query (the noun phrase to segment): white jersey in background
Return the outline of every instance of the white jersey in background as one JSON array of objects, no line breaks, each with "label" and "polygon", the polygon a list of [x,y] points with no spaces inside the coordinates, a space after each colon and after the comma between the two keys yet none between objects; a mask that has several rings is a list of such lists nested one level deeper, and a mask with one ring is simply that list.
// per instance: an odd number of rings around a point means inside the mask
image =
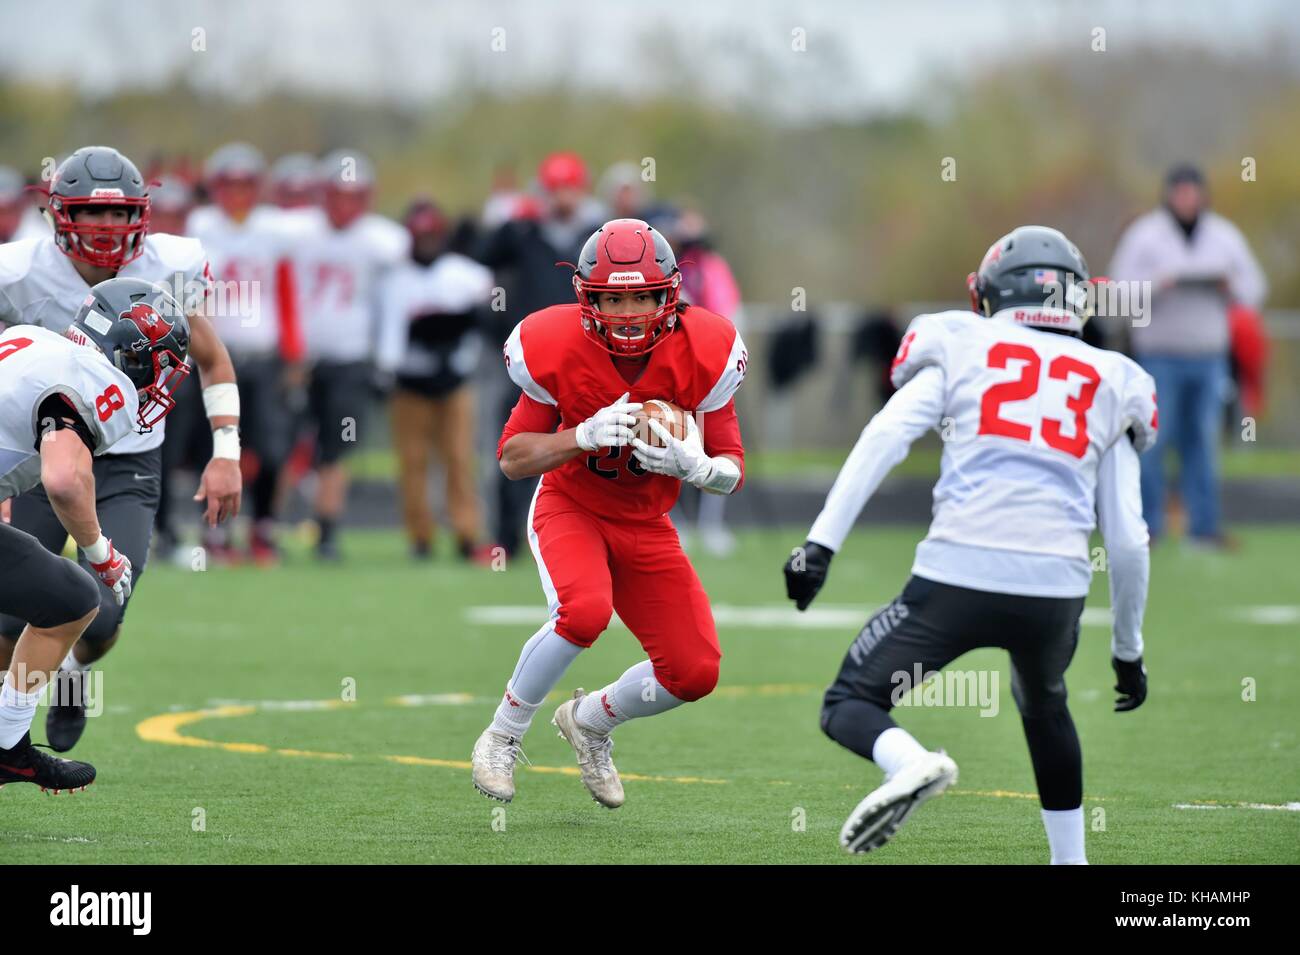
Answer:
[{"label": "white jersey in background", "polygon": [[304,216],[263,205],[252,210],[244,223],[236,222],[217,206],[195,208],[186,222],[186,234],[201,242],[217,282],[208,316],[226,347],[235,355],[261,355],[276,352],[284,338],[297,338],[297,330],[285,327],[298,321],[293,281],[285,281],[294,248],[308,233],[309,223]]},{"label": "white jersey in background", "polygon": [[75,344],[62,335],[37,326],[16,325],[0,334],[0,501],[21,494],[40,482],[41,465],[38,445],[43,426],[37,409],[53,394],[65,396],[70,410],[84,420],[95,440],[94,454],[99,454],[135,431],[138,399],[134,384],[99,352],[88,346]]},{"label": "white jersey in background", "polygon": [[[381,370],[415,376],[433,375],[442,370],[429,364],[435,358],[428,351],[409,347],[409,329],[413,318],[435,314],[464,314],[485,303],[489,298],[493,284],[492,272],[484,266],[465,256],[455,253],[444,253],[426,267],[409,260],[393,270],[385,282],[381,297],[381,323],[375,362]],[[480,346],[476,336],[468,335],[449,360],[460,366],[453,370],[462,377],[472,373]]]},{"label": "white jersey in background", "polygon": [[918,546],[912,573],[929,579],[972,589],[1029,596],[1074,597],[1087,595],[1091,578],[1089,535],[1099,521],[1107,549],[1118,657],[1134,660],[1141,651],[1140,625],[1147,584],[1147,530],[1141,516],[1138,453],[1154,443],[1157,424],[1154,380],[1127,356],[1093,347],[1074,337],[1015,324],[1017,309],[1008,309],[987,320],[972,312],[956,311],[918,316],[906,332],[891,372],[898,391],[867,426],[841,472],[808,538],[837,552],[867,499],[923,432],[938,427],[944,443],[940,476],[933,493],[933,519],[927,536]]},{"label": "white jersey in background", "polygon": [[409,232],[397,223],[376,214],[366,214],[344,229],[335,229],[326,222],[295,243],[294,266],[307,358],[312,361],[347,362],[367,361],[373,356],[379,318],[379,299],[383,273],[406,260],[409,253]]},{"label": "white jersey in background", "polygon": [[[70,324],[91,289],[70,260],[56,245],[52,235],[0,245],[0,324],[7,326],[23,324],[38,325],[61,334]],[[187,315],[202,309],[213,279],[200,241],[162,233],[147,235],[142,255],[119,270],[116,277],[141,278],[164,287],[183,303]],[[113,447],[113,454],[137,453],[155,449],[163,443],[165,421],[157,423],[149,434],[132,433]]]}]

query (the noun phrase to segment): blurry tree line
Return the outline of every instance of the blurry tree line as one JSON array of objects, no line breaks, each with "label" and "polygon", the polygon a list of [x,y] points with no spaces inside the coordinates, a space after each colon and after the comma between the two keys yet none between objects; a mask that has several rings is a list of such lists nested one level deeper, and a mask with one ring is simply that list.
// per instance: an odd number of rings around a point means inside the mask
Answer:
[{"label": "blurry tree line", "polygon": [[[476,214],[501,168],[512,167],[525,186],[539,157],[556,148],[575,148],[587,157],[595,174],[613,161],[653,159],[656,197],[694,202],[709,217],[718,246],[732,262],[747,300],[788,303],[793,287],[806,288],[809,301],[963,300],[966,278],[991,240],[1021,222],[1059,226],[1079,242],[1096,273],[1102,273],[1123,225],[1155,203],[1164,167],[1187,158],[1206,168],[1215,208],[1241,225],[1270,276],[1272,307],[1300,307],[1300,162],[1300,88],[1294,63],[1279,55],[1245,63],[1192,50],[1091,53],[1002,63],[969,83],[934,80],[911,111],[848,122],[776,120],[761,109],[704,107],[686,88],[658,100],[626,100],[562,86],[504,99],[474,86],[418,108],[278,92],[236,102],[202,92],[180,75],[167,88],[124,92],[93,101],[74,91],[0,76],[0,161],[35,174],[42,159],[91,142],[117,146],[144,165],[154,156],[186,157],[197,166],[213,147],[233,139],[252,141],[270,155],[351,146],[371,154],[380,169],[379,207],[395,215],[414,193],[430,193],[453,213]],[[1243,181],[1243,160],[1253,160],[1255,181]],[[942,178],[947,158],[955,160],[955,180]]]}]

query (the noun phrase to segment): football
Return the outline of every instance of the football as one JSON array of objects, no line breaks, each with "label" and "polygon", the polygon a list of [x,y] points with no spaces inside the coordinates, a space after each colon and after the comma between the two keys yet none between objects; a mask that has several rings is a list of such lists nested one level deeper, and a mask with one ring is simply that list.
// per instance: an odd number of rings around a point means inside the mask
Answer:
[{"label": "football", "polygon": [[677,439],[685,438],[687,432],[686,419],[689,413],[671,402],[659,398],[645,401],[641,410],[635,415],[636,423],[633,429],[636,436],[646,443],[654,447],[663,447],[663,442],[658,434],[648,426],[651,419],[659,422]]}]

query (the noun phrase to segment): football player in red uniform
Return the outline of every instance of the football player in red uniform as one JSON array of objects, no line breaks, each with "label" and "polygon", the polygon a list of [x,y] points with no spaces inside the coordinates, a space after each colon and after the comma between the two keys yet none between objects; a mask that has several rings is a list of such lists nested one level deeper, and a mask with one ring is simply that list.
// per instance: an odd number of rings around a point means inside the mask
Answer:
[{"label": "football player in red uniform", "polygon": [[[529,514],[528,536],[549,605],[549,619],[526,643],[493,720],[473,748],[473,783],[484,795],[508,802],[514,795],[513,771],[522,739],[538,709],[573,660],[605,631],[615,610],[649,656],[595,694],[576,693],[556,710],[553,722],[575,751],[584,784],[598,803],[613,809],[624,803],[624,790],[611,758],[611,731],[626,720],[654,715],[706,696],[717,684],[721,654],[708,598],[668,517],[684,481],[711,493],[732,494],[743,480],[743,449],[733,397],[745,374],[748,354],[733,324],[716,314],[679,302],[681,278],[672,249],[660,233],[639,219],[607,221],[584,245],[573,281],[578,303],[550,307],[529,315],[512,332],[503,350],[508,372],[523,391],[497,446],[501,469],[510,480],[541,475]],[[643,402],[664,399],[693,414],[679,439],[655,420],[649,425],[658,439],[648,443],[632,430]]]}]

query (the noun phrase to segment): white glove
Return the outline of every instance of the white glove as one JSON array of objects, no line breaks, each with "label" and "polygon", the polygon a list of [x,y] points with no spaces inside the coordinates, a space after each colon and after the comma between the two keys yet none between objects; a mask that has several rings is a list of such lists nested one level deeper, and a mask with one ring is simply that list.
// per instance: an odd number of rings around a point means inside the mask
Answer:
[{"label": "white glove", "polygon": [[132,593],[133,568],[127,556],[117,551],[110,540],[101,535],[99,540],[89,547],[83,550],[92,569],[103,584],[111,590],[118,606],[122,606]]},{"label": "white glove", "polygon": [[575,438],[579,447],[586,451],[594,451],[600,448],[625,446],[632,443],[634,436],[632,429],[636,422],[634,414],[642,408],[642,404],[628,402],[630,392],[626,392],[611,405],[600,410],[575,428]]},{"label": "white glove", "polygon": [[636,438],[631,442],[634,448],[633,454],[647,471],[681,480],[703,490],[727,495],[739,484],[740,474],[735,463],[726,457],[710,457],[704,450],[697,425],[692,415],[686,415],[686,437],[677,440],[660,422],[652,419],[647,422],[649,426],[666,446],[661,448],[654,447]]}]

